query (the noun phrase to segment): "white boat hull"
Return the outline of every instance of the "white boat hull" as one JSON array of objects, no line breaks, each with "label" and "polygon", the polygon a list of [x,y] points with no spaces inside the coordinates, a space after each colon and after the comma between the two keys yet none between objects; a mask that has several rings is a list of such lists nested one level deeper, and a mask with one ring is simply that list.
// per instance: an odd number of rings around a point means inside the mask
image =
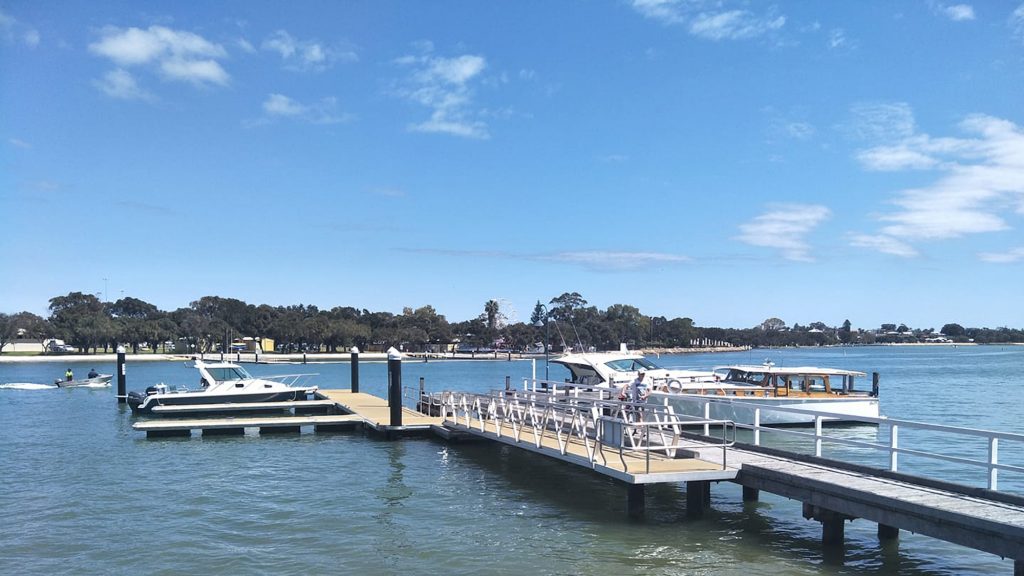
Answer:
[{"label": "white boat hull", "polygon": [[759,423],[765,426],[813,424],[816,414],[772,410],[772,408],[792,408],[830,414],[822,420],[829,422],[853,422],[865,418],[879,418],[879,402],[877,397],[839,397],[835,399],[819,398],[767,398],[680,394],[652,393],[652,400],[661,403],[667,401],[676,413],[704,418],[704,405],[710,402],[710,418],[731,421],[741,424],[754,425],[755,411],[760,408]]}]

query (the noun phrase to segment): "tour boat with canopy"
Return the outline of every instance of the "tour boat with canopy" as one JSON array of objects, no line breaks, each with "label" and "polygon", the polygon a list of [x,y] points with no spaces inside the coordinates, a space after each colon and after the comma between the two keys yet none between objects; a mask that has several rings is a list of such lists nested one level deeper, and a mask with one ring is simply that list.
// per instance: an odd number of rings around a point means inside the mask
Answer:
[{"label": "tour boat with canopy", "polygon": [[[743,424],[782,425],[813,423],[817,415],[827,414],[822,421],[834,422],[857,421],[862,417],[877,418],[880,412],[877,387],[869,391],[855,389],[855,379],[866,376],[865,372],[817,367],[780,367],[769,361],[761,365],[737,365],[717,367],[710,371],[681,370],[662,368],[640,354],[631,352],[569,354],[551,361],[566,367],[572,375],[571,383],[596,388],[621,389],[635,380],[639,372],[644,372],[650,400],[669,405],[679,414],[728,420]],[[771,408],[796,409],[801,411],[775,410]],[[707,403],[710,414],[704,412]]]}]

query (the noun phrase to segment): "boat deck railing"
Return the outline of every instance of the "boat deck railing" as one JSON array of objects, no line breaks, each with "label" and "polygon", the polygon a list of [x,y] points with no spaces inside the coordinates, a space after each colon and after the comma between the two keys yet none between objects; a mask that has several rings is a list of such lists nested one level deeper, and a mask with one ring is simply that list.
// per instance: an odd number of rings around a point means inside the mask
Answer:
[{"label": "boat deck railing", "polygon": [[692,438],[684,437],[684,427],[704,424],[718,432],[717,436],[707,438],[722,449],[722,469],[727,467],[727,450],[735,441],[735,424],[728,420],[710,420],[674,414],[672,410],[656,405],[559,394],[542,391],[497,390],[486,394],[455,392],[447,392],[431,395],[421,403],[421,408],[438,409],[444,418],[464,427],[482,433],[491,432],[498,436],[509,435],[517,442],[531,442],[535,448],[553,447],[563,456],[568,455],[572,446],[582,446],[591,466],[608,466],[608,456],[617,457],[626,471],[650,473],[652,458],[676,458],[679,451],[692,447]]},{"label": "boat deck railing", "polygon": [[320,374],[316,373],[304,373],[302,374],[294,374],[263,376],[254,376],[254,378],[276,382],[283,384],[290,387],[304,387],[304,383]]}]

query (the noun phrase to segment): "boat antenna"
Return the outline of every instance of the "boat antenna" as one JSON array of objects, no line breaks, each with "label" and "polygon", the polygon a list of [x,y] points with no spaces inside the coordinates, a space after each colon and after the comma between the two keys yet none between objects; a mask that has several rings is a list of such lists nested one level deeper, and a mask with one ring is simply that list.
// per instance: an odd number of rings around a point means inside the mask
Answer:
[{"label": "boat antenna", "polygon": [[553,322],[554,324],[557,332],[561,341],[562,346],[563,350],[566,349],[567,346],[563,335],[556,320]]},{"label": "boat antenna", "polygon": [[569,319],[571,327],[572,327],[575,335],[577,343],[581,352],[585,351],[583,346],[578,332],[571,317]]}]

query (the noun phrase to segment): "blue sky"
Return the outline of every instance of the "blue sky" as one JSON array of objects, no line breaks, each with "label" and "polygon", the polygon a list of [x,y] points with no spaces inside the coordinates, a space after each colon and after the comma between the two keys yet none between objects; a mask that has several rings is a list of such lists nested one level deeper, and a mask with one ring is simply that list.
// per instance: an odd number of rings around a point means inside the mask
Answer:
[{"label": "blue sky", "polygon": [[141,298],[170,311],[207,294],[238,298],[251,303],[337,305],[392,311],[430,304],[453,321],[474,317],[494,298],[513,319],[527,319],[533,304],[574,290],[599,308],[626,302],[648,315],[689,316],[702,326],[750,327],[773,315],[789,322],[875,327],[887,322],[937,328],[950,321],[972,326],[1024,326],[1024,4],[1017,2],[749,2],[686,0],[589,1],[585,2],[294,2],[39,2],[0,1],[0,311],[46,313],[48,298],[74,291]]}]

